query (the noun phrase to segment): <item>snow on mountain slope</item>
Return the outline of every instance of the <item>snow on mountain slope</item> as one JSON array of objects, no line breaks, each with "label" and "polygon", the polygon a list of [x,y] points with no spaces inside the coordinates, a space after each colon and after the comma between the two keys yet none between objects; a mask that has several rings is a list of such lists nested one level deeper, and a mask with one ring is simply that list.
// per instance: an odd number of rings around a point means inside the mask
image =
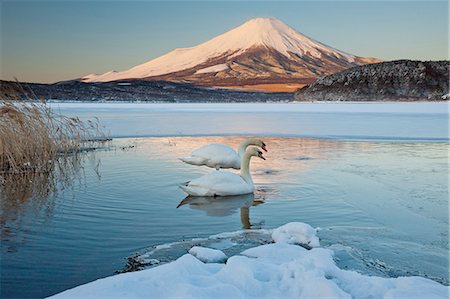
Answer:
[{"label": "snow on mountain slope", "polygon": [[[226,79],[250,79],[262,73],[264,78],[281,77],[275,73],[282,74],[282,77],[316,77],[352,66],[372,62],[371,60],[359,57],[346,53],[325,45],[302,34],[280,21],[272,18],[256,18],[248,21],[240,26],[199,45],[189,48],[176,49],[162,56],[122,72],[111,71],[100,75],[89,75],[80,79],[85,82],[98,82],[137,78],[135,79],[152,78],[170,80],[200,81],[211,82],[211,76],[216,77],[217,73],[223,73],[223,76],[218,76],[217,80]],[[264,56],[257,62],[245,63],[241,60],[252,60],[252,56]],[[295,74],[301,67],[305,68],[305,73]],[[263,65],[263,69],[256,69],[259,65]],[[307,73],[311,66],[312,73]]]},{"label": "snow on mountain slope", "polygon": [[213,72],[217,72],[222,71],[228,69],[228,66],[225,64],[218,64],[205,68],[201,69],[195,72],[195,74],[200,74]]}]

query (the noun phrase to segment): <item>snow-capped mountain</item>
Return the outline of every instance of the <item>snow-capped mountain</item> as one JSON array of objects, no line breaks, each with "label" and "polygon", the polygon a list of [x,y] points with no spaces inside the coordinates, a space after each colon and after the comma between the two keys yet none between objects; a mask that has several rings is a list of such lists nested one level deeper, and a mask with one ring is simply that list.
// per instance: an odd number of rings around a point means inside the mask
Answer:
[{"label": "snow-capped mountain", "polygon": [[373,58],[363,58],[340,51],[312,39],[300,33],[277,19],[269,18],[256,18],[248,21],[240,26],[199,45],[189,48],[179,48],[155,59],[121,72],[111,71],[100,75],[92,74],[80,79],[85,82],[101,82],[128,79],[142,79],[192,82],[200,85],[213,86],[234,86],[281,83],[309,83],[320,77],[357,65],[381,61]]}]

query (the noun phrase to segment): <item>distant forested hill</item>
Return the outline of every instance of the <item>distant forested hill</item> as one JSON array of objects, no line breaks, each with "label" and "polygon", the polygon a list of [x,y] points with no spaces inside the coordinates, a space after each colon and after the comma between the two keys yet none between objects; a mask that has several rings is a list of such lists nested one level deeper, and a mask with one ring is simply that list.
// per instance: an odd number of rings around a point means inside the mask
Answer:
[{"label": "distant forested hill", "polygon": [[294,97],[296,101],[437,101],[448,100],[449,86],[449,61],[421,61],[399,60],[365,65],[354,67],[322,78],[310,85],[304,87],[296,92]]}]

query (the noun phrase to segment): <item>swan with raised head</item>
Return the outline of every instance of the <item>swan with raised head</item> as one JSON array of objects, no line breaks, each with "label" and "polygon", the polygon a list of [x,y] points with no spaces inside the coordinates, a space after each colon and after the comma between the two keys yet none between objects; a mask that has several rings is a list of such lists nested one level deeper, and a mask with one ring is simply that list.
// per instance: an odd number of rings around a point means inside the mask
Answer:
[{"label": "swan with raised head", "polygon": [[251,157],[256,156],[265,160],[261,151],[255,147],[249,147],[246,151],[242,158],[240,175],[225,171],[214,171],[180,186],[187,194],[194,196],[226,196],[239,195],[253,193],[254,189],[254,186],[249,169]]},{"label": "swan with raised head", "polygon": [[267,152],[266,145],[262,140],[255,138],[248,138],[239,144],[237,152],[227,145],[221,144],[211,144],[204,146],[192,151],[191,156],[180,158],[180,160],[188,164],[200,166],[204,165],[209,167],[218,169],[223,168],[228,168],[241,169],[241,161],[247,147],[253,145],[260,147]]}]

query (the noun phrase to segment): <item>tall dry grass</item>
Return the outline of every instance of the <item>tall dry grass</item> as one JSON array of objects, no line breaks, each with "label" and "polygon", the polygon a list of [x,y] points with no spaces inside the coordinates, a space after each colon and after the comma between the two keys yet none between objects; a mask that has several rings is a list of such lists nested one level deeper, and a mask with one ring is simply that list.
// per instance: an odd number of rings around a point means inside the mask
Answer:
[{"label": "tall dry grass", "polygon": [[30,197],[34,195],[47,196],[54,188],[56,179],[66,180],[75,174],[80,167],[80,152],[87,149],[91,149],[108,140],[99,128],[98,121],[90,121],[84,122],[77,118],[65,117],[54,112],[44,99],[38,99],[31,90],[27,89],[22,84],[0,86],[0,198],[13,200]]}]

